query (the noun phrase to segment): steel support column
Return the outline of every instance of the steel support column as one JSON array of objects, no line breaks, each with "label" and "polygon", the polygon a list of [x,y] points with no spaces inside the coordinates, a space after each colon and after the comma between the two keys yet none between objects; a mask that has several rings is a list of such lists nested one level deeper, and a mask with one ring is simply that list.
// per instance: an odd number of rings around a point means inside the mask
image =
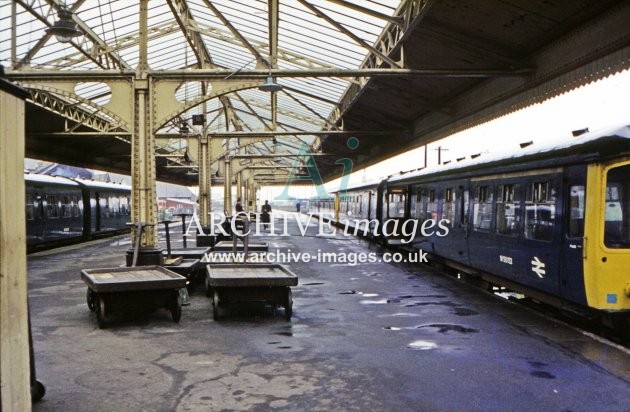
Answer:
[{"label": "steel support column", "polygon": [[211,211],[211,180],[210,173],[211,175],[209,155],[209,146],[207,137],[203,137],[199,138],[199,156],[198,160],[199,168],[199,217],[201,225],[205,228],[210,226],[209,214]]},{"label": "steel support column", "polygon": [[230,158],[226,156],[224,163],[224,209],[228,214],[232,214],[232,185],[231,166],[231,162]]},{"label": "steel support column", "polygon": [[243,196],[242,179],[242,172],[239,171],[236,175],[236,195],[237,199],[240,199],[242,205],[243,200]]},{"label": "steel support column", "polygon": [[246,171],[242,171],[242,179],[243,189],[242,187],[243,195],[243,206],[245,211],[249,212],[253,211],[249,203],[250,199],[249,189],[248,186],[249,182],[249,178]]},{"label": "steel support column", "polygon": [[257,192],[256,184],[254,179],[252,175],[252,177],[250,181],[250,189],[252,204],[253,209],[255,212],[259,212],[257,199],[257,195],[256,190]]},{"label": "steel support column", "polygon": [[[152,130],[152,115],[153,111],[151,94],[152,90],[150,79],[148,78],[147,47],[146,41],[147,31],[148,0],[140,0],[140,56],[136,76],[134,80],[134,132],[132,137],[131,158],[132,186],[132,219],[134,223],[141,222],[148,225],[144,229],[140,240],[141,254],[138,258],[138,264],[163,264],[161,252],[157,247],[158,242],[157,233],[156,176],[156,168],[154,152],[155,140]],[[127,255],[127,264],[130,265],[132,250]],[[132,243],[136,241],[137,233],[133,232]]]}]

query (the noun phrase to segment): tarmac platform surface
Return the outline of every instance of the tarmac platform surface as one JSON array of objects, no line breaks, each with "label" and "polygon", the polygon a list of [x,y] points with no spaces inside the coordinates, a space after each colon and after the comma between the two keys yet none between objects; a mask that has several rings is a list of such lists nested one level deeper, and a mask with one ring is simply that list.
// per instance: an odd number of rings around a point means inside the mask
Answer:
[{"label": "tarmac platform surface", "polygon": [[[183,411],[246,410],[529,411],[630,411],[630,351],[473,288],[421,264],[396,265],[380,262],[351,265],[340,263],[287,263],[287,267],[299,276],[299,285],[293,288],[293,319],[286,321],[280,308],[275,316],[269,307],[250,304],[229,309],[218,322],[213,321],[211,301],[200,284],[191,293],[189,306],[184,306],[180,323],[173,322],[169,313],[162,309],[148,315],[124,317],[103,330],[98,328],[95,315],[86,306],[86,286],[80,278],[80,269],[123,266],[130,238],[125,236],[29,255],[29,289],[37,378],[46,385],[47,395],[33,407],[35,411]],[[357,253],[375,252],[380,258],[382,251],[366,241],[337,234],[333,239],[314,236],[315,230],[302,237],[295,221],[289,220],[289,236],[263,236],[254,241],[269,242],[270,251]]]}]

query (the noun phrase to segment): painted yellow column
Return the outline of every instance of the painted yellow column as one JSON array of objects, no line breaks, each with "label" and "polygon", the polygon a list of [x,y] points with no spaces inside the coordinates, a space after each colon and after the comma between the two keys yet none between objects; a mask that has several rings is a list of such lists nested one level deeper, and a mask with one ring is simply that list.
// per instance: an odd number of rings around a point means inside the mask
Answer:
[{"label": "painted yellow column", "polygon": [[[158,264],[163,264],[162,252],[157,248],[158,242],[156,183],[155,142],[152,128],[153,112],[153,104],[151,80],[148,75],[149,69],[147,59],[147,40],[148,0],[140,0],[139,22],[140,32],[139,61],[133,84],[134,94],[134,125],[131,152],[132,200],[131,216],[134,223],[141,222],[147,224],[142,233],[140,247],[140,254],[137,265]],[[127,255],[127,265],[131,264],[131,250]],[[136,241],[136,235],[133,231],[132,243]]]},{"label": "painted yellow column", "polygon": [[232,187],[231,164],[231,160],[226,157],[224,164],[224,177],[225,181],[224,182],[224,209],[228,214],[232,214],[232,208],[233,210],[232,201]]},{"label": "painted yellow column", "polygon": [[241,200],[241,204],[245,204],[243,202],[243,198],[242,179],[242,171],[239,171],[236,175],[236,197]]},{"label": "painted yellow column", "polygon": [[199,156],[198,160],[199,164],[199,219],[202,227],[207,228],[210,224],[209,214],[211,210],[211,184],[209,156],[209,148],[208,139],[205,135],[199,138]]},{"label": "painted yellow column", "polygon": [[30,369],[28,327],[26,249],[25,216],[24,151],[24,126],[25,122],[24,95],[22,90],[0,79],[0,382],[2,395],[0,409],[4,411],[31,411],[30,384]]}]

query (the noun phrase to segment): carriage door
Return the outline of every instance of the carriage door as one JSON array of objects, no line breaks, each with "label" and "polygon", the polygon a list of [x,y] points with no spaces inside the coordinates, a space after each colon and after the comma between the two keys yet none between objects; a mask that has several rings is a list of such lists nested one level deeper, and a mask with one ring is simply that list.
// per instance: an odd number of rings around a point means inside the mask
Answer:
[{"label": "carriage door", "polygon": [[467,182],[460,181],[446,187],[443,192],[442,219],[446,219],[450,222],[447,226],[449,227],[449,234],[436,242],[445,242],[446,247],[441,248],[441,254],[460,263],[469,265],[468,239],[467,239],[469,231],[468,223],[469,203],[469,192]]},{"label": "carriage door", "polygon": [[101,229],[101,207],[99,191],[94,193],[95,197],[95,208],[94,206],[95,214],[95,232],[99,232]]},{"label": "carriage door", "polygon": [[572,301],[585,302],[585,294],[583,276],[583,247],[586,180],[586,166],[574,166],[566,168],[563,191],[566,198],[564,214],[566,216],[562,240],[562,263],[560,277],[560,290],[563,297]]}]

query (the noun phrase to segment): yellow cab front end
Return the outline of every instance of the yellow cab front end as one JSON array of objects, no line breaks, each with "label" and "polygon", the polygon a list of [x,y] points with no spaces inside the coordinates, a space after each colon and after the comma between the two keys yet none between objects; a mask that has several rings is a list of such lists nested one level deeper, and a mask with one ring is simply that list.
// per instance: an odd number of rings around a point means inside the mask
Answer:
[{"label": "yellow cab front end", "polygon": [[584,275],[585,289],[588,306],[596,309],[615,312],[630,310],[630,156],[619,159],[589,165],[587,176],[586,208],[584,234]]}]

